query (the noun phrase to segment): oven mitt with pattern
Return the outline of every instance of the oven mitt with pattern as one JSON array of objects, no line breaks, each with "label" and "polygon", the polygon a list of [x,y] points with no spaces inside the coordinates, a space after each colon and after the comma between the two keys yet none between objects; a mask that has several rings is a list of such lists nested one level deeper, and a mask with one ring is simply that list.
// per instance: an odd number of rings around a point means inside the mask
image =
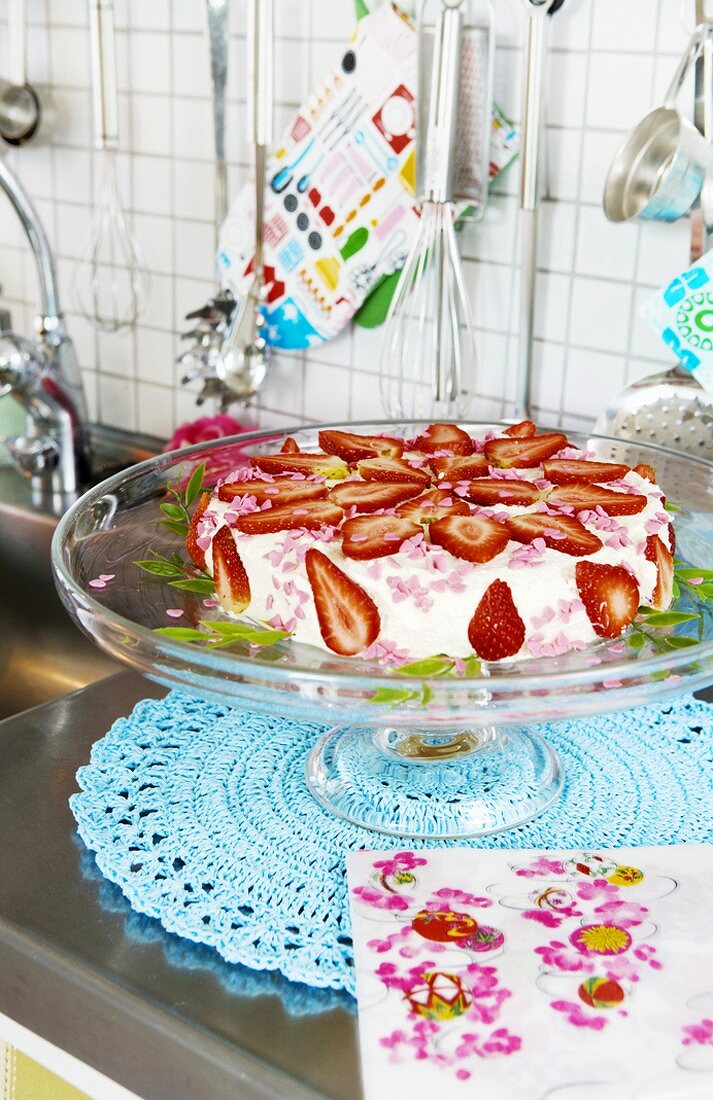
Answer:
[{"label": "oven mitt with pattern", "polygon": [[[340,62],[317,93],[310,96],[298,112],[279,145],[268,158],[265,215],[266,330],[268,342],[277,348],[300,349],[316,346],[336,336],[378,287],[376,306],[364,323],[374,324],[384,317],[398,270],[403,266],[418,224],[415,202],[415,102],[417,37],[414,25],[389,2],[361,18]],[[254,212],[252,188],[248,183],[237,196],[221,229],[217,265],[223,283],[239,300],[250,285],[253,258]],[[512,160],[515,131],[508,146]]]}]

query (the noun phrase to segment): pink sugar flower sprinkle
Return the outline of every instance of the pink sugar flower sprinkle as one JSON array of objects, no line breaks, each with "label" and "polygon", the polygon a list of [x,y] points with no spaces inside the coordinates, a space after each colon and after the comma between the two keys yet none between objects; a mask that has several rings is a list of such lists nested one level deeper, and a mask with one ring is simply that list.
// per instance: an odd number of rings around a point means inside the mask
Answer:
[{"label": "pink sugar flower sprinkle", "polygon": [[207,598],[202,601],[203,606],[207,608],[215,607],[219,606],[218,600],[212,599]]},{"label": "pink sugar flower sprinkle", "polygon": [[166,615],[171,618],[176,619],[181,618],[184,614],[183,609],[177,608],[166,608]]},{"label": "pink sugar flower sprinkle", "polygon": [[703,583],[703,577],[693,577],[688,579],[688,583],[695,586],[699,585]]},{"label": "pink sugar flower sprinkle", "polygon": [[115,574],[100,574],[99,579],[107,583],[115,578]]},{"label": "pink sugar flower sprinkle", "polygon": [[89,581],[89,586],[95,589],[102,589],[106,587],[106,582],[100,578],[96,578]]}]

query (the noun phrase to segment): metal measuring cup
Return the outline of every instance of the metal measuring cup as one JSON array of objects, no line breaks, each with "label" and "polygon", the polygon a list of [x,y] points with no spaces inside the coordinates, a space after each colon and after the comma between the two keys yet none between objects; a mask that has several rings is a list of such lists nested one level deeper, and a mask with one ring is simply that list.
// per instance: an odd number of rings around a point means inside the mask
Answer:
[{"label": "metal measuring cup", "polygon": [[606,178],[603,203],[605,215],[612,222],[626,222],[636,217],[673,222],[688,212],[701,191],[710,161],[710,145],[704,136],[678,111],[677,98],[690,66],[696,59],[712,31],[710,26],[701,24],[696,28],[665,96],[663,105],[650,112],[633,130],[616,153]]}]

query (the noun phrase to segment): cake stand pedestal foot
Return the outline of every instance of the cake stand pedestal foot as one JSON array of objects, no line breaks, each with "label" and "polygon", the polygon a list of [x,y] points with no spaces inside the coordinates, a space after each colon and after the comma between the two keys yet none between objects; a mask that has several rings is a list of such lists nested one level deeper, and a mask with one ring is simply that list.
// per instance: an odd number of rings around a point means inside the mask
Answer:
[{"label": "cake stand pedestal foot", "polygon": [[483,836],[519,826],[543,812],[557,798],[562,786],[562,771],[557,753],[536,733],[526,728],[498,729],[491,727],[449,730],[351,726],[329,730],[314,747],[305,766],[308,790],[325,809],[361,827],[397,836],[448,839]]}]

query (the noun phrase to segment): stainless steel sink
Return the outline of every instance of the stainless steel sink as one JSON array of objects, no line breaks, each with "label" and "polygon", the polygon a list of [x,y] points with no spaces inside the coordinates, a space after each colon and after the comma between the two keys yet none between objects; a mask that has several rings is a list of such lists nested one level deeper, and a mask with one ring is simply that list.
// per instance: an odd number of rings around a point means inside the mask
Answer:
[{"label": "stainless steel sink", "polygon": [[[55,591],[50,562],[50,544],[58,519],[32,507],[29,483],[9,467],[0,467],[0,719],[82,688],[119,670],[120,666],[104,654],[74,626],[64,610]],[[108,429],[98,428],[92,432],[96,464],[96,480],[151,456],[160,450],[159,441],[145,437],[130,436]]]}]

